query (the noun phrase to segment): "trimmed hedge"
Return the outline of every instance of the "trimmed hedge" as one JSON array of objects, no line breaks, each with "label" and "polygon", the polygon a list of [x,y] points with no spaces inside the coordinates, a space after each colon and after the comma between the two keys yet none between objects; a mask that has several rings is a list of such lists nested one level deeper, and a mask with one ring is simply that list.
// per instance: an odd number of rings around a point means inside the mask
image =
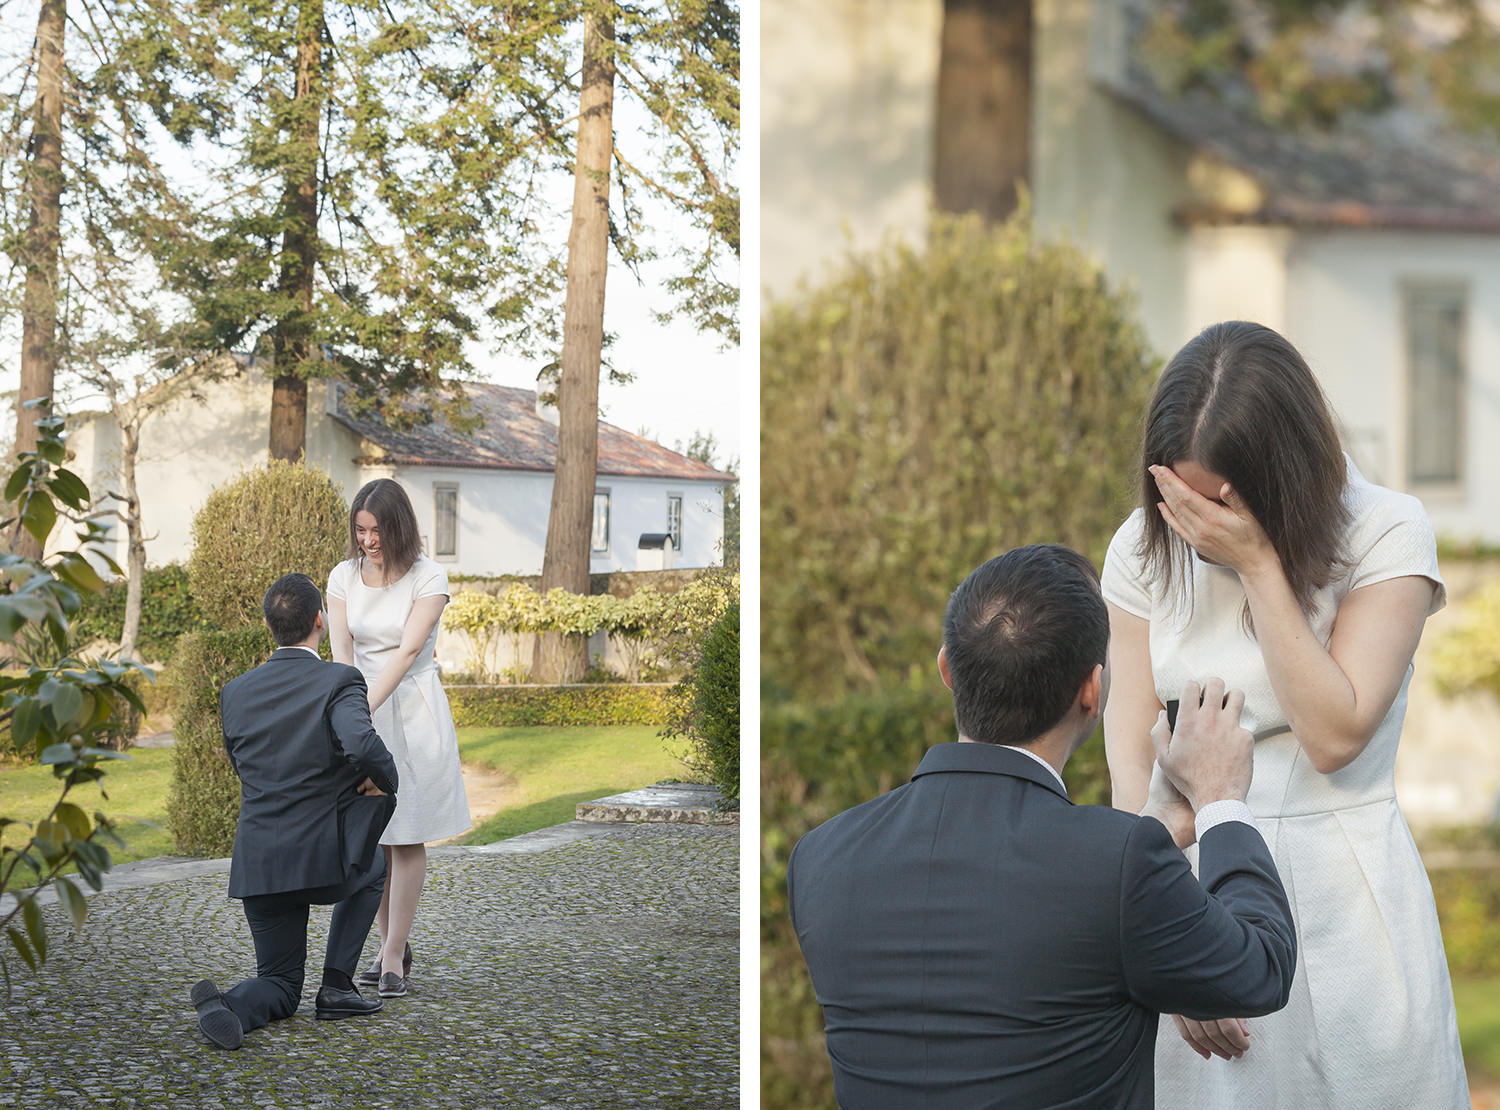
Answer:
[{"label": "trimmed hedge", "polygon": [[735,602],[716,621],[707,635],[693,678],[694,718],[693,735],[697,740],[713,782],[727,800],[738,806],[740,790],[740,606]]},{"label": "trimmed hedge", "polygon": [[240,783],[224,749],[219,712],[219,692],[225,683],[268,660],[275,646],[265,626],[252,626],[233,630],[190,633],[181,638],[171,666],[179,698],[175,723],[174,773],[169,802],[169,820],[178,850],[186,854],[222,856],[232,852],[240,801]]},{"label": "trimmed hedge", "polygon": [[457,685],[444,687],[456,725],[460,727],[663,725],[671,718],[671,684],[590,684],[553,686],[531,685]]},{"label": "trimmed hedge", "polygon": [[[188,572],[182,564],[172,563],[161,567],[147,569],[144,578],[140,624],[137,648],[141,658],[164,662],[172,657],[179,637],[185,633],[204,629],[203,615],[189,593]],[[81,611],[72,619],[72,630],[79,643],[102,639],[118,644],[122,636],[128,583],[122,579],[105,588],[100,594],[83,594]]]},{"label": "trimmed hedge", "polygon": [[[935,678],[925,683],[914,682],[873,695],[812,706],[793,703],[763,703],[761,721],[761,801],[762,1105],[791,1108],[834,1106],[832,1080],[823,1040],[823,1023],[788,915],[785,884],[787,859],[798,838],[827,819],[906,782],[929,746],[956,739],[951,695]],[[1087,804],[1107,803],[1109,791],[1101,733],[1096,732],[1070,760],[1064,775],[1073,800]]]},{"label": "trimmed hedge", "polygon": [[262,623],[261,603],[268,587],[285,573],[307,573],[322,590],[333,567],[343,559],[350,511],[338,484],[320,469],[273,459],[212,490],[192,522],[193,547],[188,566],[191,594],[207,619],[217,626],[227,628]]}]

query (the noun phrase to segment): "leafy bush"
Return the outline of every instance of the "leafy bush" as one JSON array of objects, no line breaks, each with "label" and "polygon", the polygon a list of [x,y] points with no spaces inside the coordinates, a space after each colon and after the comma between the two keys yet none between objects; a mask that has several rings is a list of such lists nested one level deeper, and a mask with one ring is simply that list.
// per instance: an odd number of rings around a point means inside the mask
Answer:
[{"label": "leafy bush", "polygon": [[1142,413],[1159,363],[1132,317],[1129,299],[1108,289],[1098,268],[1073,247],[1035,242],[1023,217],[990,231],[973,219],[939,221],[923,249],[894,244],[871,257],[852,259],[830,283],[771,308],[761,333],[762,672],[771,688],[810,698],[877,689],[931,659],[940,641],[940,620],[949,594],[971,569],[1005,549],[1040,540],[1064,543],[1099,561],[1131,503]]},{"label": "leafy bush", "polygon": [[445,686],[455,724],[462,727],[661,725],[668,721],[672,708],[672,687],[665,685],[598,684],[594,685],[542,686]]},{"label": "leafy bush", "polygon": [[[0,892],[14,895],[8,906],[0,905],[0,928],[21,960],[34,972],[48,957],[48,936],[35,895],[52,884],[76,931],[89,911],[85,898],[62,870],[73,864],[80,878],[97,892],[113,862],[102,840],[118,842],[108,818],[97,810],[92,817],[66,799],[73,786],[105,778],[100,762],[123,757],[95,745],[118,725],[124,710],[141,711],[140,698],[129,683],[144,673],[136,664],[107,660],[91,663],[66,655],[82,597],[104,588],[94,564],[119,572],[104,548],[107,531],[95,518],[84,519],[79,548],[56,555],[48,562],[7,551],[0,554],[0,637],[12,644],[34,632],[49,639],[54,658],[0,677],[0,722],[6,725],[14,749],[52,767],[62,789],[50,812],[33,826],[0,815],[0,832],[18,824],[31,829],[30,837],[0,846]],[[60,465],[65,457],[64,420],[48,413],[43,402],[27,402],[28,408],[41,410],[36,451],[19,453],[17,466],[4,487],[5,500],[15,511],[0,523],[0,533],[23,529],[43,547],[58,518],[56,502],[83,513],[91,498],[85,483]],[[0,951],[0,974],[10,995],[9,962]]]},{"label": "leafy bush", "polygon": [[219,712],[219,693],[225,683],[268,660],[275,646],[267,629],[262,624],[225,631],[191,632],[180,639],[171,667],[178,690],[178,711],[174,724],[175,744],[173,758],[174,773],[169,803],[170,823],[178,849],[185,854],[223,856],[232,850],[239,810],[240,783],[224,748]]},{"label": "leafy bush", "polygon": [[1432,870],[1429,875],[1441,925],[1445,951],[1451,974],[1455,977],[1500,975],[1500,872],[1493,869],[1446,868]]},{"label": "leafy bush", "polygon": [[[187,567],[173,563],[146,571],[143,585],[141,621],[138,649],[143,658],[164,661],[172,657],[178,636],[204,627],[204,617],[190,594]],[[100,639],[118,643],[123,631],[127,584],[123,578],[109,585],[100,593],[86,597],[73,627],[77,640],[84,643]]]},{"label": "leafy bush", "polygon": [[1433,677],[1440,689],[1447,693],[1485,691],[1500,697],[1500,581],[1484,587],[1465,600],[1463,613],[1453,628],[1434,644],[1431,661]]},{"label": "leafy bush", "polygon": [[[521,659],[526,637],[544,632],[590,635],[603,630],[615,641],[626,662],[626,681],[639,681],[646,668],[661,659],[684,660],[683,647],[700,636],[738,592],[738,575],[715,571],[693,580],[676,593],[662,594],[649,584],[624,597],[607,594],[577,595],[555,588],[543,596],[522,582],[510,582],[500,593],[464,590],[456,594],[443,614],[446,627],[462,636],[468,649],[467,673],[484,680],[499,677],[493,653],[502,635],[510,639],[511,659]],[[524,678],[530,668],[518,667],[507,677]]]},{"label": "leafy bush", "polygon": [[293,570],[308,574],[322,588],[331,570],[342,559],[347,531],[348,508],[338,485],[320,470],[272,459],[265,468],[250,469],[212,492],[195,517],[192,526],[193,548],[188,567],[192,597],[210,624],[225,629],[260,623],[263,594],[276,579]]},{"label": "leafy bush", "polygon": [[696,770],[703,770],[727,800],[737,806],[740,788],[740,609],[737,601],[728,607],[708,631],[693,677],[693,723],[690,736],[693,741],[687,763]]}]

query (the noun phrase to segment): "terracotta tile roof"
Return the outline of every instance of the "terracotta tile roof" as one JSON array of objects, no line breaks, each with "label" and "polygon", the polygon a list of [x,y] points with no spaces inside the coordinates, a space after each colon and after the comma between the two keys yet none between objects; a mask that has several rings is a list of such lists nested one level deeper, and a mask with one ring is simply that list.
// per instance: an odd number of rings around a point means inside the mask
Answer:
[{"label": "terracotta tile roof", "polygon": [[1253,177],[1265,195],[1258,211],[1234,211],[1192,201],[1177,207],[1173,216],[1183,224],[1247,222],[1309,227],[1353,227],[1481,232],[1500,232],[1500,157],[1409,113],[1358,122],[1332,133],[1280,131],[1206,94],[1167,96],[1139,71],[1122,86],[1105,85],[1107,91],[1177,139]]},{"label": "terracotta tile roof", "polygon": [[[331,417],[381,448],[380,460],[403,465],[553,471],[556,465],[557,427],[536,412],[536,391],[485,383],[465,382],[464,389],[483,423],[471,433],[457,432],[441,419],[411,429],[395,430],[378,421],[350,415],[342,406]],[[734,482],[734,477],[642,437],[600,421],[597,473],[606,475]]]}]

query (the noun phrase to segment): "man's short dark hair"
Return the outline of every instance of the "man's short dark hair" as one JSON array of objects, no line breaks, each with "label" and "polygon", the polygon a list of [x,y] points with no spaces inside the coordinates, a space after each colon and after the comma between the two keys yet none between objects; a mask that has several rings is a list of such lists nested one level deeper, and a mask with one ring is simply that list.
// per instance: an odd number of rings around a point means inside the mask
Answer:
[{"label": "man's short dark hair", "polygon": [[999,744],[1019,744],[1031,741],[1062,720],[1094,666],[1104,663],[1109,637],[1108,615],[1093,565],[1078,553],[1057,544],[1021,547],[988,561],[970,574],[951,596],[944,620],[944,640],[959,733],[970,740]]},{"label": "man's short dark hair", "polygon": [[281,646],[301,643],[310,636],[323,603],[321,593],[313,580],[305,574],[293,573],[285,575],[272,584],[264,596],[263,605],[264,616],[276,643]]}]

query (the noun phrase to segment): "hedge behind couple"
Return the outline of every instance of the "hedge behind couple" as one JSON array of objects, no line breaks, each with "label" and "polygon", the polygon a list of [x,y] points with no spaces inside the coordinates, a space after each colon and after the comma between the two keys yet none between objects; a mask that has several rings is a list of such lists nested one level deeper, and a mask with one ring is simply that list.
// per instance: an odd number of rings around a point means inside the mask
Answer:
[{"label": "hedge behind couple", "polygon": [[[292,1015],[300,1006],[310,905],[334,906],[314,1015],[325,1020],[373,1014],[390,998],[405,996],[413,959],[408,941],[425,875],[425,843],[458,834],[470,826],[453,722],[436,670],[433,650],[448,589],[444,568],[421,555],[416,518],[406,494],[394,480],[382,479],[365,485],[354,498],[349,517],[348,558],[332,570],[327,603],[314,580],[297,572],[281,577],[266,592],[262,610],[277,647],[266,663],[224,685],[219,699],[225,748],[241,784],[241,801],[230,873],[229,897],[241,899],[255,947],[257,975],[221,993],[211,980],[198,981],[190,993],[201,1032],[221,1048],[239,1048],[244,1032]],[[372,924],[380,921],[380,954],[366,971],[354,974]],[[334,662],[323,662],[317,651],[327,633]],[[361,996],[357,983],[375,987],[377,998]]]},{"label": "hedge behind couple", "polygon": [[[1450,981],[1430,885],[1395,797],[1393,768],[1423,622],[1446,601],[1431,525],[1418,499],[1368,482],[1340,447],[1335,420],[1309,366],[1286,339],[1253,322],[1210,326],[1169,360],[1143,419],[1139,505],[1114,535],[1100,577],[1082,557],[1054,549],[1022,549],[978,570],[950,599],[941,665],[953,691],[960,742],[933,747],[910,783],[809,833],[788,862],[793,915],[824,1013],[839,1099],[845,1106],[1152,1106],[1175,1110],[1301,1110],[1304,1106],[1452,1110],[1469,1104]],[[1071,805],[1057,772],[1102,718],[1114,809]],[[1244,792],[1228,778],[1195,781],[1193,754],[1213,734],[1218,759],[1250,760]],[[1179,698],[1183,708],[1174,733],[1162,715]]]}]

